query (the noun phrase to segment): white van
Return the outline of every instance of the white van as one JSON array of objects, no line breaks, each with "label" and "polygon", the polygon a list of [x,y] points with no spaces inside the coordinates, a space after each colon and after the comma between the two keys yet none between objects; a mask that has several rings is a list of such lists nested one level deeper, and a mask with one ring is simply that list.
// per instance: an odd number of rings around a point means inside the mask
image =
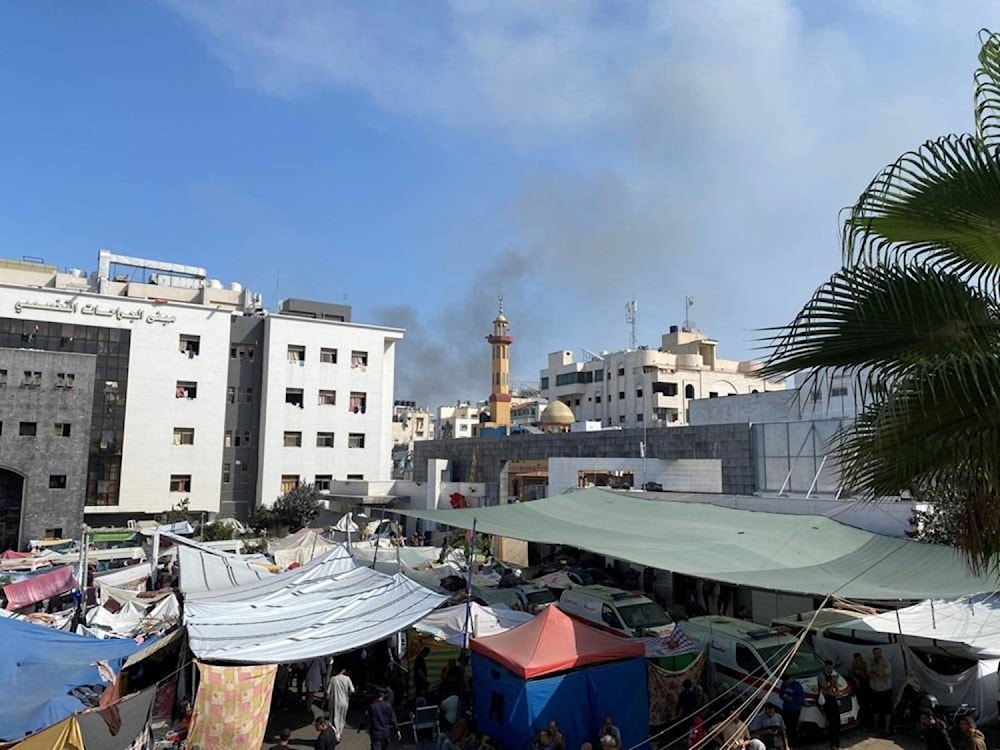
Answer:
[{"label": "white van", "polygon": [[550,590],[543,586],[532,584],[526,584],[521,586],[509,587],[503,587],[473,586],[473,598],[480,601],[488,606],[501,606],[533,613],[539,612],[546,606],[555,603],[556,599]]},{"label": "white van", "polygon": [[612,633],[629,637],[652,635],[673,630],[673,625],[668,615],[659,605],[641,594],[601,585],[590,585],[562,590],[557,606],[568,615]]},{"label": "white van", "polygon": [[[725,617],[705,616],[690,619],[682,624],[684,634],[708,648],[708,655],[712,685],[719,693],[735,686],[737,691],[752,692],[769,683],[774,689],[768,700],[780,707],[780,679],[774,668],[798,639],[783,628],[770,629],[751,622]],[[799,721],[802,732],[825,730],[827,725],[822,709],[817,703],[818,693],[817,677],[823,668],[823,662],[808,643],[803,642],[784,672],[798,681],[804,689],[805,699]],[[843,686],[838,695],[842,727],[852,727],[858,722],[859,706],[856,696],[842,676],[840,682]]]}]

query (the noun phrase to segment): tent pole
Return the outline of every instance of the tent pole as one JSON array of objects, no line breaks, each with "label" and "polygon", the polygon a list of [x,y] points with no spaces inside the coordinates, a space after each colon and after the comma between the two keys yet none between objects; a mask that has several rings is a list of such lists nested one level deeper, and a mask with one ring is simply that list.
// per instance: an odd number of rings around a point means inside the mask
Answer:
[{"label": "tent pole", "polygon": [[[465,649],[469,649],[469,631],[471,616],[471,612],[473,581],[473,566],[475,554],[475,542],[477,519],[473,518],[472,535],[469,547],[470,553],[467,562],[467,579],[466,602],[466,608],[463,643]],[[463,688],[464,686],[464,665],[463,667]]]},{"label": "tent pole", "polygon": [[350,529],[353,522],[353,513],[349,511],[346,515],[347,520],[346,527],[346,545],[348,553],[353,556],[351,541],[351,533]]},{"label": "tent pole", "polygon": [[904,643],[900,617],[898,607],[895,611],[899,636],[900,652],[904,669],[904,680],[906,677],[906,672],[908,671],[906,655],[906,648]]},{"label": "tent pole", "polygon": [[157,590],[158,563],[160,544],[160,533],[157,527],[153,534],[150,567],[150,576],[153,590]]},{"label": "tent pole", "polygon": [[[376,537],[373,552],[373,561],[371,567],[373,571],[376,565],[377,559],[378,548],[380,537],[380,533],[376,533]],[[381,510],[379,525],[376,531],[381,528],[383,521],[384,523],[385,509],[384,505]]]}]

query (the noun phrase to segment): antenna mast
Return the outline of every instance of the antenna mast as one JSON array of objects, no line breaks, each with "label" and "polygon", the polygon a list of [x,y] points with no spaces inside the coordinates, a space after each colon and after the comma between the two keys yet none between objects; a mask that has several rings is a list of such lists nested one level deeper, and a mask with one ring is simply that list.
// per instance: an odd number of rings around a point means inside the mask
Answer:
[{"label": "antenna mast", "polygon": [[636,328],[639,318],[637,301],[633,299],[626,304],[625,309],[625,315],[626,321],[630,328],[630,349],[636,349],[637,345]]},{"label": "antenna mast", "polygon": [[685,295],[685,310],[684,331],[690,331],[694,330],[695,326],[694,322],[690,319],[690,309],[693,305],[695,301],[693,296]]}]

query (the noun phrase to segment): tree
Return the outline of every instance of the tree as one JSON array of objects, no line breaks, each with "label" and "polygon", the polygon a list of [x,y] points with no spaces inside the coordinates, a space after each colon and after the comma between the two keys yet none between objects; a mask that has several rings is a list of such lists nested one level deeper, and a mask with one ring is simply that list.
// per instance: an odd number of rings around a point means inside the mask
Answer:
[{"label": "tree", "polygon": [[975,134],[940,136],[905,154],[878,174],[845,217],[842,235],[842,268],[820,287],[791,324],[771,331],[773,347],[763,372],[770,376],[807,372],[817,383],[823,371],[855,378],[860,396],[858,418],[838,434],[835,444],[845,486],[867,499],[897,495],[902,490],[953,493],[960,498],[955,541],[976,571],[1000,562],[1000,228],[1000,37],[984,31],[975,82]]},{"label": "tree", "polygon": [[941,490],[936,492],[926,493],[919,499],[927,504],[927,510],[914,510],[911,515],[911,530],[906,533],[910,537],[924,542],[951,545],[955,545],[960,530],[962,514],[964,510],[964,496],[958,492]]},{"label": "tree", "polygon": [[198,536],[201,541],[227,541],[233,538],[233,528],[227,524],[215,522],[206,524],[200,527],[198,531]]},{"label": "tree", "polygon": [[190,521],[191,517],[190,506],[190,502],[189,498],[184,498],[176,504],[171,506],[170,510],[162,512],[162,522],[167,524],[178,523],[186,521]]},{"label": "tree", "polygon": [[324,507],[321,494],[313,484],[297,487],[281,495],[269,508],[259,507],[253,515],[252,523],[255,527],[270,529],[284,528],[293,533],[305,527],[320,514]]}]

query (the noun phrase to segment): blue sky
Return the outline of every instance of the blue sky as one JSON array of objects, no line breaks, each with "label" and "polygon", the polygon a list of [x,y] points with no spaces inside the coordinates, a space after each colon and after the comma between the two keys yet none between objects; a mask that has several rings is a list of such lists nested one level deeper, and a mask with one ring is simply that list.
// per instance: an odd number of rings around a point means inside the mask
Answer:
[{"label": "blue sky", "polygon": [[547,352],[564,348],[614,349],[627,343],[624,303],[639,299],[641,340],[651,344],[683,315],[683,295],[695,296],[694,318],[730,358],[751,355],[757,328],[783,323],[838,264],[837,215],[884,165],[930,136],[969,129],[978,28],[998,24],[989,3],[881,0],[822,3],[783,0],[623,3],[584,0],[435,3],[220,0],[170,0],[164,3],[61,3],[40,1],[0,7],[0,164],[0,256],[39,256],[60,266],[93,267],[98,249],[201,265],[223,281],[239,281],[273,300],[300,296],[354,304],[356,320],[407,326],[397,366],[397,397],[439,403],[486,395],[489,361],[483,338],[501,292],[517,342],[511,356],[514,378],[536,378]]}]

